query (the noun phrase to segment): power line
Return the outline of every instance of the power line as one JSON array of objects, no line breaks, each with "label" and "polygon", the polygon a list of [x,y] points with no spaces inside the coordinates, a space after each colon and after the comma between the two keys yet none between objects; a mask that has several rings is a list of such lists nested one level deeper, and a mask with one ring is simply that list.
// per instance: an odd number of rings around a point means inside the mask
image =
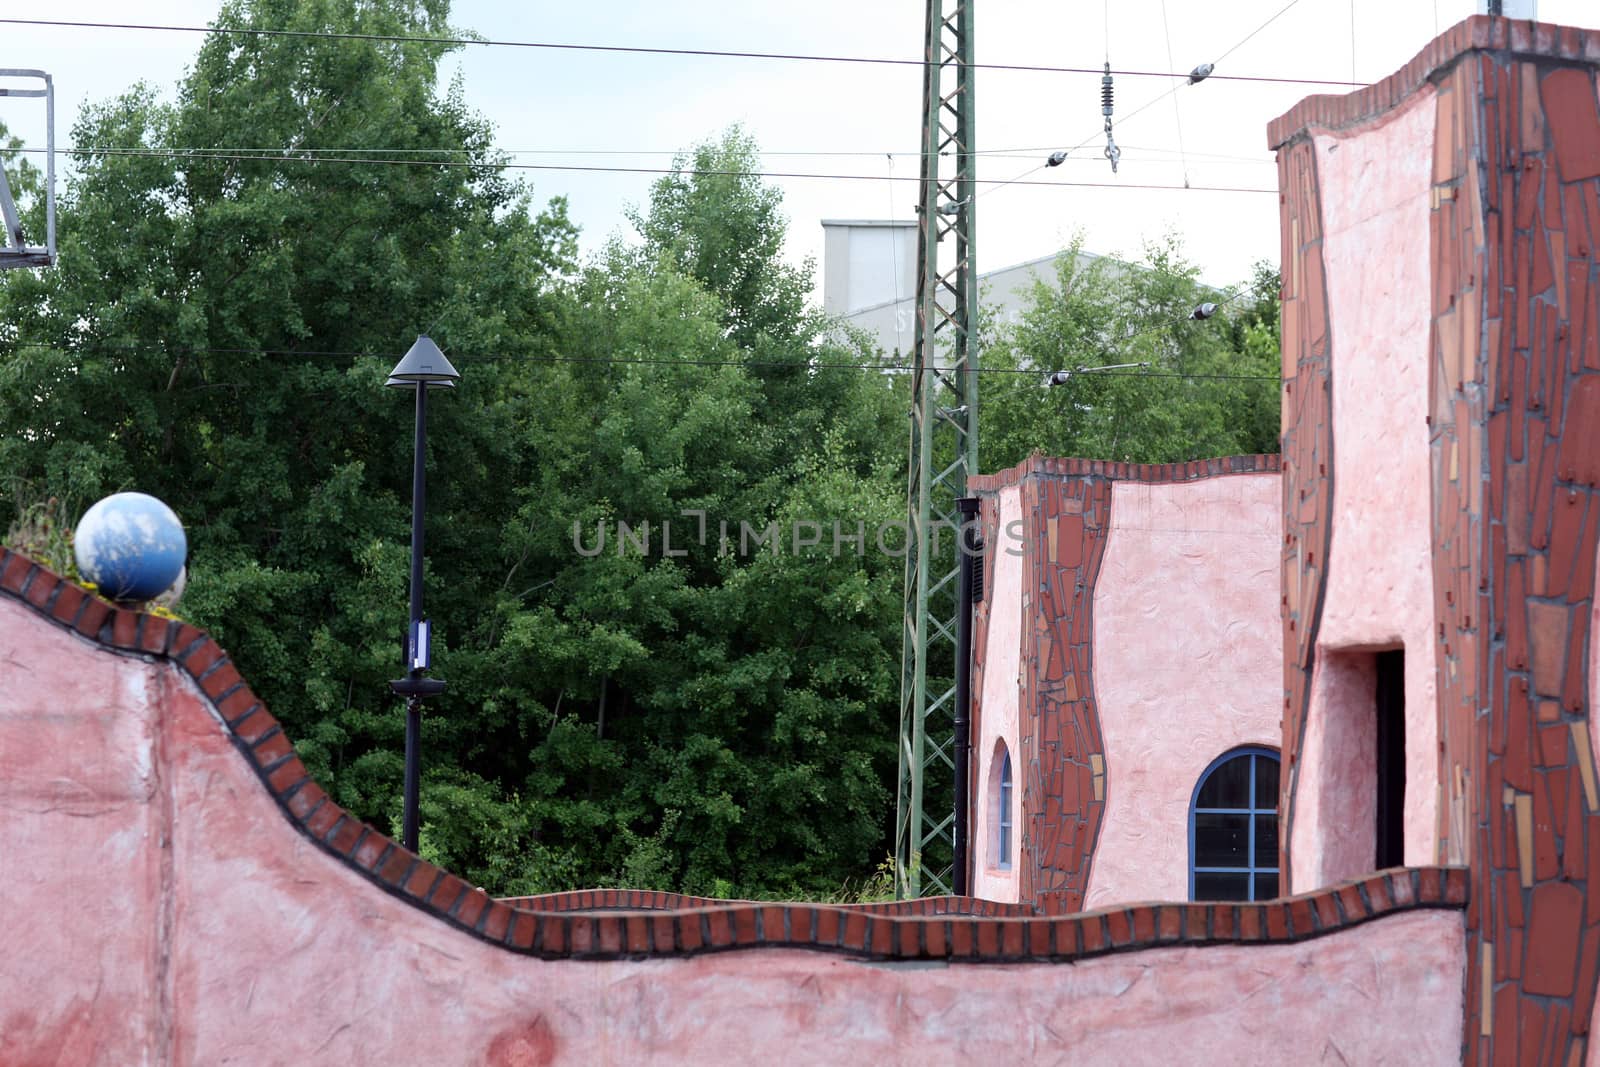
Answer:
[{"label": "power line", "polygon": [[[470,37],[434,37],[324,31],[302,31],[249,28],[5,18],[0,18],[0,23],[38,27],[221,34],[310,39],[356,40],[395,43],[514,48],[673,56],[821,62],[847,64],[925,67],[931,61],[922,59],[853,56],[737,50],[726,50],[507,40]],[[970,69],[1024,72],[1102,75],[1099,69],[1012,63],[971,63]],[[1214,80],[1305,85],[1350,85],[1343,80],[1296,78],[1252,75],[1211,75]],[[1171,78],[1188,76],[1171,72],[1132,70],[1118,70],[1112,74],[1127,77]]]},{"label": "power line", "polygon": [[[468,154],[473,150],[461,148],[360,147],[354,146],[304,147],[288,148],[279,146],[219,146],[213,149],[191,149],[197,151],[282,154],[289,151],[308,155],[334,153],[352,155],[374,154],[455,155]],[[516,148],[496,147],[492,150],[497,154],[510,157],[529,156],[596,156],[683,157],[688,153],[681,149]],[[844,157],[920,156],[920,151],[914,148],[901,151],[847,149],[833,150],[759,150],[762,157]],[[1040,151],[1049,152],[1055,145],[972,150],[968,152],[939,152],[940,158],[956,158],[964,155],[995,158],[1034,158]],[[1275,161],[1265,155],[1255,156],[1195,152],[1187,154],[1187,158],[1244,162],[1265,165],[1275,165]],[[1124,147],[1125,152],[1165,155],[1177,154],[1177,150],[1140,145]],[[92,146],[77,151],[96,152],[103,149]]]},{"label": "power line", "polygon": [[[1291,0],[1284,7],[1271,16],[1237,43],[1216,59],[1213,63],[1221,63],[1227,56],[1231,55],[1299,3],[1301,0]],[[1208,80],[1223,77],[1214,74],[1209,76]],[[1357,84],[1353,82],[1340,84]]]},{"label": "power line", "polygon": [[[690,168],[637,167],[590,164],[550,164],[413,159],[258,154],[200,149],[149,149],[87,148],[66,150],[65,154],[77,156],[119,156],[206,160],[311,164],[339,164],[568,172],[716,176],[880,182],[887,181],[920,183],[925,180],[919,176],[897,176],[890,179],[880,175],[758,170],[705,170]],[[1278,190],[1258,187],[1179,185],[1144,183],[1064,181],[1021,181],[1026,185],[1147,190],[1267,194],[1277,195]],[[975,179],[978,184],[1017,184],[1017,180]],[[24,153],[42,154],[44,149],[18,149]]]},{"label": "power line", "polygon": [[[1301,1],[1291,0],[1286,6],[1275,13],[1210,63],[1196,69],[1196,75],[1207,67],[1212,68],[1199,76],[1171,73],[1166,76],[1175,80],[1174,84],[1164,92],[1152,98],[1120,119],[1118,124],[1124,128],[1128,121],[1175,93],[1186,85],[1198,84],[1199,80],[1211,80],[1225,77],[1214,74],[1214,68]],[[1051,164],[1047,161],[1019,174],[1014,178],[1000,182],[995,188],[1015,184],[1035,184],[1022,180]],[[1097,131],[1071,147],[1060,151],[1059,159],[1070,158],[1071,154],[1084,147],[1099,136],[1101,131]],[[1107,13],[1107,28],[1108,40],[1107,47],[1109,52],[1109,14]],[[995,192],[994,187],[979,195]],[[1051,159],[1058,159],[1052,148]],[[1170,60],[1170,41],[1169,37],[1169,64]],[[1121,72],[1109,71],[1115,75]],[[1165,9],[1163,5],[1163,13],[1165,18]]]},{"label": "power line", "polygon": [[[978,195],[988,195],[1005,186],[1016,185],[1098,185],[1133,188],[1138,187],[1130,183],[1113,182],[1105,183],[1048,182],[1031,181],[1029,176],[1052,165],[1047,161],[1035,165],[1012,178],[993,182],[993,187],[984,191]],[[1117,121],[1124,127],[1128,121],[1178,91],[1186,83],[1181,82],[1152,98]],[[1097,129],[1094,133],[1062,152],[1063,159],[1075,158],[1070,154],[1083,148],[1102,135],[1103,130]],[[1186,186],[1166,186],[1170,189],[1191,188]],[[992,180],[982,179],[979,183],[986,184]]]},{"label": "power line", "polygon": [[[1185,185],[1189,184],[1186,154],[1184,150],[1184,141],[1179,96],[1172,96],[1178,140],[1179,156]],[[1166,47],[1169,61],[1169,66],[1173,65],[1171,39],[1166,0],[1161,0],[1161,7]]]}]

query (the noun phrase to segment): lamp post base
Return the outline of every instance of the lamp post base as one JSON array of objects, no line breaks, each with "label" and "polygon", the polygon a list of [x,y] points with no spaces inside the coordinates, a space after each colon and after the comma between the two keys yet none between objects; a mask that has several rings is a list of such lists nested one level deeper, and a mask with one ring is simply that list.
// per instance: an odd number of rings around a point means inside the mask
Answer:
[{"label": "lamp post base", "polygon": [[390,681],[391,690],[407,699],[404,763],[402,845],[411,852],[417,853],[420,821],[419,805],[421,704],[425,699],[443,694],[447,686],[443,680],[418,677]]}]

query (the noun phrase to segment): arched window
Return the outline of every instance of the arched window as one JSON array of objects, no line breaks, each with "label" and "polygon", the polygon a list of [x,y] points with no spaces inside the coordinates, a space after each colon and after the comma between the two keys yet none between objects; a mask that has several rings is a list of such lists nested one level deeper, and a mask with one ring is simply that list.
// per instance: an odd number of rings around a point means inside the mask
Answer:
[{"label": "arched window", "polygon": [[999,782],[997,864],[1001,869],[1010,869],[1012,865],[1012,770],[1008,752],[1002,750],[1002,759]]},{"label": "arched window", "polygon": [[1246,901],[1274,899],[1279,893],[1278,843],[1279,758],[1271,749],[1256,747],[1234,749],[1215,760],[1202,775],[1193,794],[1189,820],[1189,898],[1196,901]]},{"label": "arched window", "polygon": [[1014,848],[1012,839],[1013,825],[1013,779],[1009,752],[1004,739],[997,739],[988,762],[986,788],[987,815],[985,829],[987,845],[985,863],[989,870],[1011,870]]}]

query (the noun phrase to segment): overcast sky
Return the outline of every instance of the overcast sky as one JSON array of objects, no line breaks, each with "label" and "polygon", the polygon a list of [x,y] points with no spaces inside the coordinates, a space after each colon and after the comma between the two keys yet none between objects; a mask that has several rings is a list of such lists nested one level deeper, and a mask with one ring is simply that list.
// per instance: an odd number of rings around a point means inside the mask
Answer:
[{"label": "overcast sky", "polygon": [[[468,101],[495,124],[500,144],[522,163],[666,167],[673,153],[739,122],[758,139],[767,170],[867,176],[874,180],[779,178],[790,222],[788,255],[820,259],[822,218],[911,218],[916,186],[886,179],[918,174],[920,67],[471,47],[450,58],[443,78],[462,72]],[[1020,184],[984,187],[977,206],[979,267],[986,271],[1052,253],[1081,229],[1090,251],[1136,256],[1145,240],[1175,229],[1210,283],[1224,285],[1246,278],[1251,262],[1278,256],[1276,174],[1265,140],[1266,123],[1312,92],[1341,92],[1335,87],[1215,81],[1182,88],[1116,127],[1123,158],[1116,176],[1103,158],[1098,76],[979,70],[976,129],[982,179],[1009,179],[1038,166],[1050,148],[1088,143],[1063,166],[1027,175],[1034,181],[1234,187],[1268,192],[1163,191]],[[903,58],[921,57],[925,0],[825,0],[788,4],[742,0],[595,0],[567,3],[456,0],[453,22],[489,39]],[[1224,55],[1284,7],[1288,0],[1116,0],[1106,21],[1104,3],[976,2],[977,62],[1098,68],[1108,56],[1117,70],[1186,70]],[[1370,81],[1390,74],[1446,27],[1472,13],[1475,0],[1300,0],[1220,62],[1216,73]],[[114,95],[141,78],[171,93],[201,42],[197,34],[0,25],[0,67],[40,68],[53,75],[59,96],[57,137],[64,144],[81,104]],[[527,170],[537,201],[564,195],[589,251],[627,225],[622,211],[646,198],[652,175]],[[0,11],[19,18],[205,25],[219,12],[216,0],[58,0],[50,5],[4,5]],[[1162,78],[1117,78],[1118,120],[1171,88]],[[1542,21],[1600,27],[1594,0],[1539,0]],[[26,101],[0,99],[0,119],[35,142],[43,138]]]}]

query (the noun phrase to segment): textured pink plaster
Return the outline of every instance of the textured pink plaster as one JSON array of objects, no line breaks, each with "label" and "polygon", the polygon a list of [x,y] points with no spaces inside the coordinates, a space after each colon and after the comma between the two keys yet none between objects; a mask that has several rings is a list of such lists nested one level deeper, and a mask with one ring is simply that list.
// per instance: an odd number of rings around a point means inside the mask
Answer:
[{"label": "textured pink plaster", "polygon": [[[976,766],[972,779],[977,785],[970,837],[973,854],[973,895],[990,901],[1017,902],[1020,898],[1017,836],[1023,824],[1020,809],[1022,790],[1016,786],[1022,778],[1018,764],[1021,639],[1023,619],[1023,561],[1020,542],[1005,533],[1012,522],[1022,519],[1021,490],[1015,486],[1002,489],[998,495],[999,534],[991,586],[984,594],[990,602],[987,653],[981,698],[982,712],[972,749]],[[997,743],[1002,741],[1012,756],[1013,788],[1012,794],[1013,864],[1009,870],[998,867],[996,853],[998,818],[996,808],[998,793]]]},{"label": "textured pink plaster", "polygon": [[1315,712],[1307,722],[1300,782],[1296,793],[1295,846],[1292,852],[1291,883],[1297,893],[1362,875],[1374,869],[1376,845],[1376,738],[1375,719],[1376,663],[1369,653],[1321,653],[1314,665],[1310,703]]},{"label": "textured pink plaster", "polygon": [[165,824],[150,692],[158,672],[149,665],[92,651],[86,643],[37,621],[20,606],[0,601],[0,913],[6,926],[0,954],[0,1064],[136,1064],[160,1061],[164,1040],[160,1024],[164,977],[159,928]]},{"label": "textured pink plaster", "polygon": [[1297,945],[1151,949],[1061,965],[897,966],[797,950],[742,950],[677,959],[600,962],[545,961],[493,947],[391,897],[294,830],[185,676],[84,646],[10,601],[0,601],[0,755],[8,813],[0,825],[7,941],[0,977],[0,1062],[12,1067],[48,1064],[399,1063],[472,1065],[949,1062],[995,1056],[1083,1063],[1113,1049],[1119,1064],[1168,1064],[1178,1048],[1188,1062],[1445,1062],[1459,1049],[1463,963],[1462,912],[1412,911]]},{"label": "textured pink plaster", "polygon": [[[1435,109],[1431,87],[1416,93],[1378,127],[1363,127],[1358,136],[1320,135],[1315,138],[1324,217],[1324,253],[1332,335],[1333,490],[1331,544],[1317,652],[1345,649],[1405,648],[1406,735],[1405,862],[1412,864],[1434,863],[1439,785],[1431,540],[1431,471],[1427,420],[1430,310],[1429,219]],[[1308,708],[1305,763],[1297,787],[1301,794],[1328,794],[1334,784],[1307,778],[1314,761],[1310,748],[1323,708],[1314,689]],[[1292,831],[1296,873],[1302,860],[1314,866],[1319,828],[1296,808]],[[1314,764],[1337,782],[1344,753],[1320,752]],[[1295,892],[1308,891],[1323,883],[1301,881],[1297,873],[1291,883]],[[1325,820],[1339,815],[1323,807]]]},{"label": "textured pink plaster", "polygon": [[1188,811],[1194,788],[1210,761],[1243,743],[1279,747],[1282,670],[1278,588],[1281,499],[1277,473],[1223,476],[1179,484],[1117,483],[1113,489],[1111,528],[1096,588],[1094,607],[1094,675],[1107,768],[1107,807],[1092,867],[1085,907],[1096,908],[1119,902],[1188,898]]}]

